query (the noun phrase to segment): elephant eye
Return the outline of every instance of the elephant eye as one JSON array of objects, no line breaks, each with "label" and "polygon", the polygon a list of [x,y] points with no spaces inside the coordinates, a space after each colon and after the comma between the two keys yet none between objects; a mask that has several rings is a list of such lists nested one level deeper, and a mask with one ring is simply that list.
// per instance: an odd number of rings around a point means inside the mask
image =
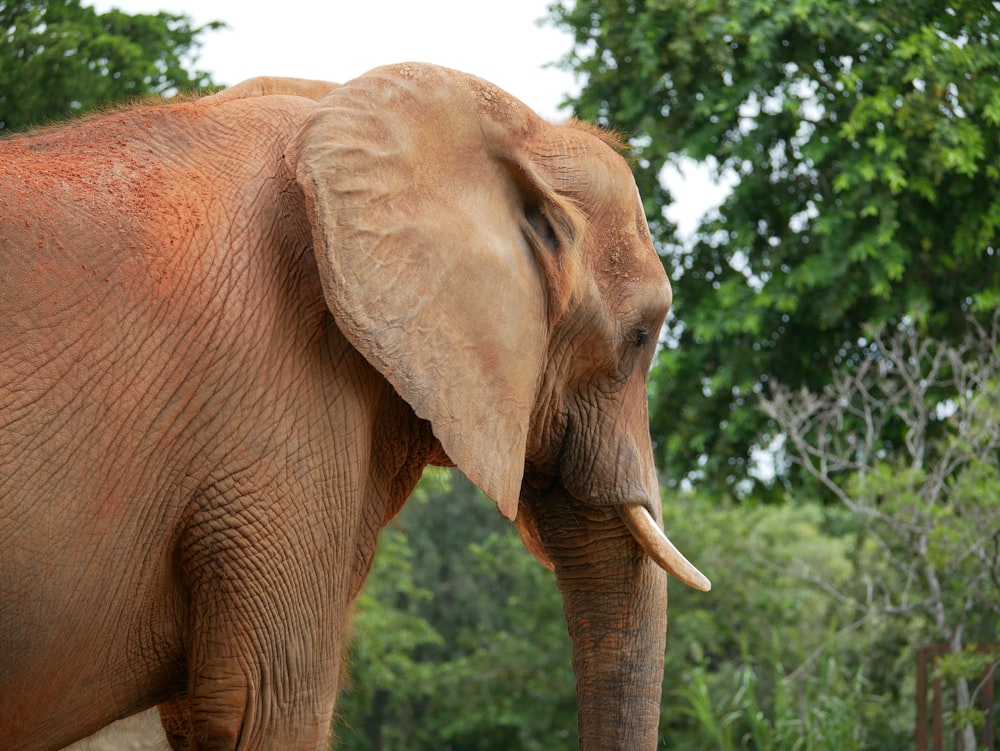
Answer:
[{"label": "elephant eye", "polygon": [[618,351],[616,366],[615,380],[620,383],[625,383],[635,370],[641,363],[645,362],[647,369],[652,356],[654,338],[650,329],[644,326],[626,329],[619,334],[617,347]]},{"label": "elephant eye", "polygon": [[559,248],[558,238],[551,224],[537,201],[532,200],[525,205],[524,213],[527,224],[539,245],[554,254],[558,252]]},{"label": "elephant eye", "polygon": [[640,328],[635,331],[633,335],[633,344],[640,350],[648,348],[652,341],[652,338],[647,328]]}]

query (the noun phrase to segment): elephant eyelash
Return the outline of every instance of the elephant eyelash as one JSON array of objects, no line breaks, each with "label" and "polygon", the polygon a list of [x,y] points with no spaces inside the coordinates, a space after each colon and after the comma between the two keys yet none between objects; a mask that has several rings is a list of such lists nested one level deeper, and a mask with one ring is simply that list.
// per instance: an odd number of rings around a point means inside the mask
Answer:
[{"label": "elephant eyelash", "polygon": [[559,239],[554,228],[540,205],[537,201],[529,201],[524,208],[524,217],[531,234],[538,245],[553,254],[558,254],[560,246]]},{"label": "elephant eyelash", "polygon": [[643,329],[639,329],[634,332],[632,342],[639,349],[646,349],[651,344],[652,338],[648,330],[644,328]]},{"label": "elephant eyelash", "polygon": [[628,380],[637,365],[643,361],[644,354],[650,351],[653,340],[650,330],[644,327],[624,329],[618,337],[618,354],[613,379],[616,383],[623,384]]}]

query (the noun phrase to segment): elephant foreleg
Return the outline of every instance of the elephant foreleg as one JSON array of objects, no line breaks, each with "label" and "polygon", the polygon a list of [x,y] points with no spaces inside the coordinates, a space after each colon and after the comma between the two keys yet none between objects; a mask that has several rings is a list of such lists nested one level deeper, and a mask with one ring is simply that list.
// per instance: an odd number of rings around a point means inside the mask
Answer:
[{"label": "elephant foreleg", "polygon": [[160,721],[168,742],[173,751],[189,751],[193,746],[193,733],[190,716],[190,707],[186,692],[180,692],[158,706]]},{"label": "elephant foreleg", "polygon": [[293,511],[257,496],[243,499],[213,499],[192,516],[188,530],[181,537],[178,558],[189,603],[185,642],[187,678],[186,695],[176,696],[160,709],[172,747],[189,751],[255,751],[259,749],[314,751],[326,748],[337,687],[351,567],[344,562],[325,558],[336,555],[335,547],[324,539],[323,525],[314,525],[309,536],[303,533]]}]

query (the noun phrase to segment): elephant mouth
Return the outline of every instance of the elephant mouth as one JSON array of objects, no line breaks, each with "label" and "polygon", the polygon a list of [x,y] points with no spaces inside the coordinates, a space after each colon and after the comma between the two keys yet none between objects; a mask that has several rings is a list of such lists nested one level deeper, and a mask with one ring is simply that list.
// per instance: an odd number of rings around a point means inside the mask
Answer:
[{"label": "elephant mouth", "polygon": [[664,533],[645,507],[638,504],[628,504],[615,507],[624,523],[643,551],[666,572],[694,589],[708,592],[711,588],[711,581],[684,557]]},{"label": "elephant mouth", "polygon": [[[652,561],[669,575],[699,591],[711,591],[711,581],[685,557],[668,538],[643,502],[614,504],[614,510],[640,548]],[[528,551],[547,568],[555,570],[539,534],[534,507],[542,496],[554,490],[572,497],[571,493],[550,481],[541,488],[534,486],[534,491],[524,495],[515,522],[523,542]],[[595,504],[599,507],[609,508],[606,504]]]}]

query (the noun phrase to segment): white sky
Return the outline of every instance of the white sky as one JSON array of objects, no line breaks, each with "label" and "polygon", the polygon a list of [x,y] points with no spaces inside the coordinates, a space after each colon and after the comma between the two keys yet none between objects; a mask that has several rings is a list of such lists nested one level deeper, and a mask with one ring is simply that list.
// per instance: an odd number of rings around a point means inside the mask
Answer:
[{"label": "white sky", "polygon": [[164,11],[187,14],[199,25],[216,19],[228,23],[226,30],[205,32],[197,67],[210,71],[217,82],[230,85],[257,75],[291,76],[344,82],[380,65],[412,61],[437,63],[477,75],[503,88],[549,119],[558,116],[558,103],[575,86],[572,74],[545,67],[570,51],[572,39],[567,33],[549,26],[539,27],[536,21],[546,15],[547,0],[505,0],[482,2],[472,0],[253,0],[96,0],[95,7],[102,12],[115,6],[131,14]]},{"label": "white sky", "polygon": [[[209,71],[216,82],[231,85],[257,75],[287,76],[344,82],[380,65],[411,61],[436,63],[480,76],[509,92],[549,119],[560,119],[559,103],[577,88],[573,75],[550,66],[572,49],[571,35],[549,25],[539,26],[538,20],[546,16],[549,0],[217,0],[94,0],[93,4],[101,13],[114,6],[130,14],[164,11],[188,14],[197,26],[215,20],[227,22],[228,29],[204,32],[197,68]],[[682,236],[690,235],[700,214],[720,201],[725,190],[713,185],[704,171],[688,163],[683,170],[669,169],[664,174],[676,201],[666,212],[680,227]]]}]

